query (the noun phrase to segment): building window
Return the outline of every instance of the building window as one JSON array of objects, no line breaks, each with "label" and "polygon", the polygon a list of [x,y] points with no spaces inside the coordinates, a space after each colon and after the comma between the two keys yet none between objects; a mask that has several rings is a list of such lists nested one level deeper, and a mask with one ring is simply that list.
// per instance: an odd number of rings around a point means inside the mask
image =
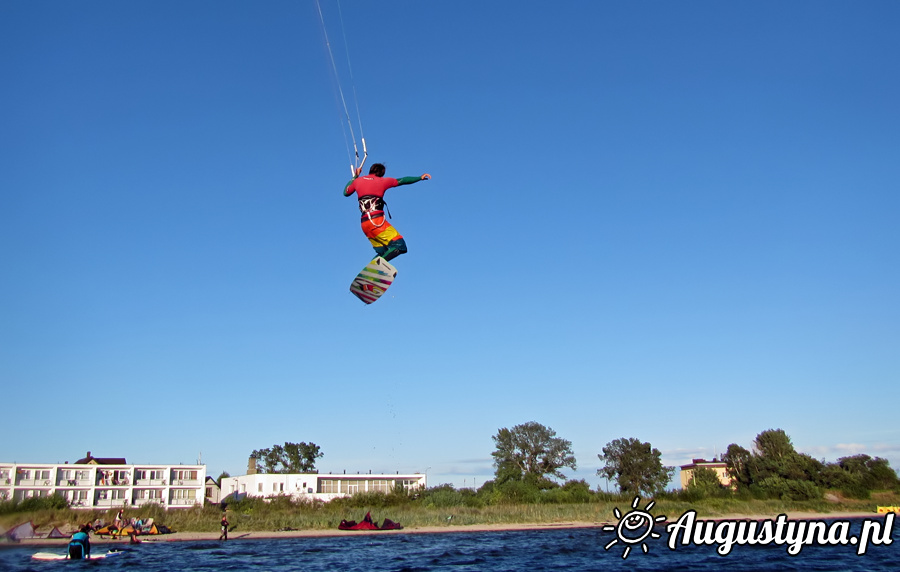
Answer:
[{"label": "building window", "polygon": [[198,470],[180,470],[173,470],[173,478],[176,480],[197,480],[198,476]]},{"label": "building window", "polygon": [[421,487],[420,481],[417,479],[403,479],[396,482],[403,487],[407,492],[420,489]]},{"label": "building window", "polygon": [[367,486],[369,492],[377,492],[390,493],[393,482],[392,480],[380,479],[368,481]]},{"label": "building window", "polygon": [[69,490],[71,491],[66,491],[65,496],[69,501],[75,504],[82,505],[87,498],[87,490]]},{"label": "building window", "polygon": [[258,483],[258,492],[261,493],[263,492],[263,483]]}]

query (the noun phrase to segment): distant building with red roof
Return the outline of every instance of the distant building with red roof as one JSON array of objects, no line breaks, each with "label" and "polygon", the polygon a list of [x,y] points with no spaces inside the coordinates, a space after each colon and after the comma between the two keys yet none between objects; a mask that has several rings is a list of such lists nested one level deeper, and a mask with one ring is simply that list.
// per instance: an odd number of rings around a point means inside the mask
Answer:
[{"label": "distant building with red roof", "polygon": [[74,464],[108,465],[126,465],[127,463],[125,458],[94,458],[89,450],[85,458],[75,461]]}]

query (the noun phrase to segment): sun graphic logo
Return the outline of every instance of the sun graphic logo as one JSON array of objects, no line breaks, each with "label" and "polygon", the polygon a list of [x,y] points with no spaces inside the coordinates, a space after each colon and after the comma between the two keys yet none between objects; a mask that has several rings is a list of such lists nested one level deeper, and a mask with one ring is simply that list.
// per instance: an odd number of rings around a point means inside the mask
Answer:
[{"label": "sun graphic logo", "polygon": [[667,519],[664,515],[653,517],[649,512],[656,502],[652,500],[643,510],[639,509],[640,497],[636,497],[631,505],[632,509],[623,516],[618,507],[614,508],[614,514],[619,520],[618,525],[605,525],[602,530],[608,532],[615,532],[617,536],[604,547],[606,551],[620,542],[626,544],[621,558],[626,559],[633,546],[640,545],[643,552],[648,553],[648,546],[644,541],[648,538],[660,538],[660,534],[653,531],[654,523],[663,522]]}]

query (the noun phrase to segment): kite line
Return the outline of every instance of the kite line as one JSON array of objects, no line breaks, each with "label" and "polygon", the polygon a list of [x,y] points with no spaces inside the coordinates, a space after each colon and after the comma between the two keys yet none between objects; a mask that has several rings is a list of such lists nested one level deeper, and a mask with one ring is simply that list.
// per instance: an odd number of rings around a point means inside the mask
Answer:
[{"label": "kite line", "polygon": [[[352,176],[356,176],[357,172],[361,169],[367,158],[367,150],[363,130],[356,88],[353,76],[348,44],[339,0],[337,1],[338,15],[340,22],[347,62],[347,66],[354,108],[360,136],[358,142],[355,134],[351,115],[347,102],[332,48],[320,2],[316,0],[316,4],[322,29],[325,44],[331,66],[334,81],[343,111],[340,122],[350,163]],[[351,141],[353,149],[351,154],[350,145]],[[362,158],[359,151],[360,146],[362,150]],[[346,119],[346,128],[343,124]],[[347,134],[349,130],[349,141]]]}]

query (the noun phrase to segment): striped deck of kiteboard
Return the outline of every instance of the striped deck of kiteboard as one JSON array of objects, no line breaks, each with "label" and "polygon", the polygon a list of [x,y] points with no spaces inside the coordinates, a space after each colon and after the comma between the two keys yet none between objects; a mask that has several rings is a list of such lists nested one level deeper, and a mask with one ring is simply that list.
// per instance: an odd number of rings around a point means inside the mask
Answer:
[{"label": "striped deck of kiteboard", "polygon": [[396,269],[381,257],[376,257],[363,269],[353,281],[350,287],[351,292],[366,304],[370,304],[376,301],[393,282],[397,273]]}]

